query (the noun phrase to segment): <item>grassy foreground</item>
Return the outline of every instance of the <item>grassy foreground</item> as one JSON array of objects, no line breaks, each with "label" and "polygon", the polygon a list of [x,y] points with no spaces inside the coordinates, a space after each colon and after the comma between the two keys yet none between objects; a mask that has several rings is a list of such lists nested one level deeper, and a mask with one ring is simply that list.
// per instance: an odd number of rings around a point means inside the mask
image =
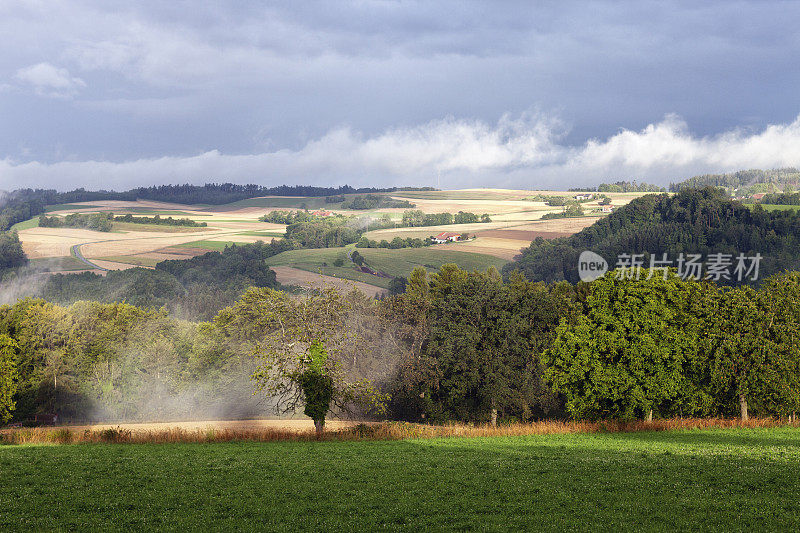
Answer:
[{"label": "grassy foreground", "polygon": [[65,446],[0,446],[0,530],[84,529],[251,530],[566,530],[676,530],[699,529],[732,530],[796,530],[800,524],[800,429],[789,427],[583,434],[579,433],[517,437],[424,439],[393,441],[349,441],[185,444],[92,444]]}]

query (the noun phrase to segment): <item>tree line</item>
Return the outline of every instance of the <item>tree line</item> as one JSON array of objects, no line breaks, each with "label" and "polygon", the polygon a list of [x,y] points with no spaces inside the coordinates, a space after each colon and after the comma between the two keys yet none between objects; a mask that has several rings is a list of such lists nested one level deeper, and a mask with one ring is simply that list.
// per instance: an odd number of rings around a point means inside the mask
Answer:
[{"label": "tree line", "polygon": [[707,281],[684,280],[672,273],[629,278],[614,270],[596,281],[576,284],[530,282],[516,272],[505,281],[496,270],[468,272],[447,264],[437,272],[415,269],[401,294],[375,301],[355,291],[344,295],[331,288],[293,298],[268,286],[251,288],[205,322],[186,322],[169,315],[165,309],[146,309],[126,303],[78,302],[67,307],[31,298],[0,309],[1,398],[12,398],[18,420],[37,412],[57,412],[77,418],[88,416],[100,406],[118,416],[134,416],[154,391],[170,394],[209,386],[207,378],[231,379],[229,394],[239,399],[235,388],[254,382],[277,410],[303,409],[322,424],[329,413],[346,411],[410,421],[495,423],[550,418],[648,420],[657,417],[692,416],[795,416],[800,406],[800,272],[773,275],[759,287],[722,287]]}]

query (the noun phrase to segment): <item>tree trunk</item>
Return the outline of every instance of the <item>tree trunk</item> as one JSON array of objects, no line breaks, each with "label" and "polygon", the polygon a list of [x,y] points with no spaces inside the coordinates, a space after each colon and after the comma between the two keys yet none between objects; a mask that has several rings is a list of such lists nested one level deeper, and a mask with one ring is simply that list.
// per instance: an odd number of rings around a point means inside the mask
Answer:
[{"label": "tree trunk", "polygon": [[316,433],[317,438],[321,438],[324,429],[325,421],[324,419],[315,419],[314,422]]},{"label": "tree trunk", "polygon": [[651,423],[653,420],[653,410],[649,408],[648,413],[646,418],[646,422]]},{"label": "tree trunk", "polygon": [[741,414],[741,421],[747,421],[749,417],[748,416],[748,406],[747,401],[744,394],[740,394],[739,397],[740,406]]},{"label": "tree trunk", "polygon": [[496,427],[497,425],[497,419],[498,411],[496,408],[492,408],[491,413],[491,423],[492,427]]}]

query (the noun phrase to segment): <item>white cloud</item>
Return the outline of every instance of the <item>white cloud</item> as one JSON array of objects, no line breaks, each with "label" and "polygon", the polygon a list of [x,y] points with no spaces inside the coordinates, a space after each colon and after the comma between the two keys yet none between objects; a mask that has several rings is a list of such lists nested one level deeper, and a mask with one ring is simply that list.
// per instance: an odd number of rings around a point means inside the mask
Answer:
[{"label": "white cloud", "polygon": [[68,70],[63,68],[59,68],[47,62],[43,62],[17,70],[14,76],[15,80],[21,83],[29,85],[34,88],[37,95],[58,98],[67,98],[75,95],[79,89],[87,85],[81,78],[71,76]]},{"label": "white cloud", "polygon": [[700,173],[800,165],[800,117],[788,124],[771,125],[759,132],[731,131],[709,137],[694,137],[681,119],[672,115],[639,131],[623,130],[604,140],[594,139],[579,147],[559,143],[564,130],[558,121],[539,116],[524,116],[516,120],[504,115],[494,126],[477,120],[442,119],[411,128],[393,129],[370,138],[346,128],[336,129],[296,150],[286,149],[246,155],[230,155],[214,150],[187,157],[164,157],[121,162],[101,161],[30,162],[20,163],[8,159],[0,160],[0,188],[12,189],[27,186],[111,188],[122,189],[145,184],[223,181],[272,185],[283,183],[334,185],[347,183],[361,186],[432,185],[441,172],[443,187],[492,186],[562,188],[613,179],[640,179],[664,184]]}]

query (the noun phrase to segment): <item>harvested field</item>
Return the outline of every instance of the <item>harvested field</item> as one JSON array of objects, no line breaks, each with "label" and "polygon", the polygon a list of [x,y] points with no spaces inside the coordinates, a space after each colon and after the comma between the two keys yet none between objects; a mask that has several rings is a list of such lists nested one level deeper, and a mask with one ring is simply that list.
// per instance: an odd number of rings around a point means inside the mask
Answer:
[{"label": "harvested field", "polygon": [[291,285],[310,288],[318,288],[330,285],[335,287],[344,292],[349,291],[355,288],[359,290],[368,296],[374,297],[385,292],[382,288],[357,281],[353,281],[336,277],[324,275],[286,266],[271,266],[270,268],[275,271],[279,282],[284,285]]},{"label": "harvested field", "polygon": [[491,230],[476,232],[476,235],[481,238],[487,237],[501,239],[506,239],[524,241],[530,242],[539,237],[546,239],[553,239],[573,235],[569,232],[530,231],[515,229],[509,229],[507,230]]},{"label": "harvested field", "polygon": [[576,217],[572,218],[565,218],[539,221],[526,224],[515,225],[513,229],[518,230],[547,232],[560,232],[572,234],[577,232],[593,224],[599,220],[598,217]]}]

